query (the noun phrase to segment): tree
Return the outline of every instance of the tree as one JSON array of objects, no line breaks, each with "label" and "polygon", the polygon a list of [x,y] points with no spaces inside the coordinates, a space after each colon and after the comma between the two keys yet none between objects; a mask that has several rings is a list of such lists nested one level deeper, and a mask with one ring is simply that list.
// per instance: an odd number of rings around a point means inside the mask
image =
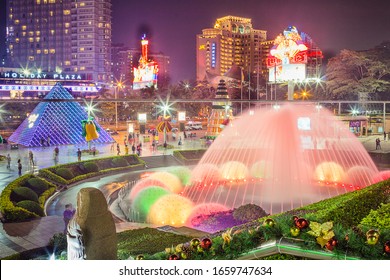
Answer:
[{"label": "tree", "polygon": [[327,96],[331,99],[349,99],[363,101],[372,100],[376,100],[379,94],[389,91],[389,79],[390,71],[388,58],[384,57],[383,53],[374,50],[362,51],[342,50],[339,55],[330,59],[328,63],[326,72],[327,82],[326,80]]}]

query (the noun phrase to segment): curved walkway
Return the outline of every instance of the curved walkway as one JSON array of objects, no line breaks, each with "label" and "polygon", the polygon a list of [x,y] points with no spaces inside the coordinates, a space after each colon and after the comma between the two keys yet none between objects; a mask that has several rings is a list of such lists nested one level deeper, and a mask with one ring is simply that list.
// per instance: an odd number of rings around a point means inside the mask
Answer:
[{"label": "curved walkway", "polygon": [[[45,247],[52,236],[56,233],[62,232],[64,228],[64,223],[61,216],[48,216],[27,222],[15,223],[5,223],[0,225],[0,258],[4,258],[14,254],[34,249]],[[21,159],[24,167],[23,173],[37,172],[39,169],[55,165],[52,157],[54,147],[36,148],[29,149],[23,148],[16,150],[9,150],[9,147],[4,146],[0,148],[0,155],[7,155],[9,152],[12,158],[11,166],[11,170],[6,169],[6,162],[0,162],[0,193],[6,185],[18,177],[16,165],[17,158]],[[390,153],[390,141],[383,141],[383,135],[368,136],[370,137],[358,138],[369,152],[380,153]],[[168,157],[163,158],[162,151],[155,152],[151,150],[150,143],[144,143],[141,157],[148,162],[150,168],[163,167],[168,166],[166,161]],[[60,154],[59,163],[65,163],[77,161],[77,157],[76,152],[78,148],[85,149],[86,145],[75,145],[73,146],[60,146]],[[193,149],[202,147],[202,143],[199,139],[183,140],[183,146],[177,146],[176,142],[169,143],[175,145],[175,149]],[[111,145],[96,146],[99,151],[98,157],[110,156],[116,153],[110,150]],[[133,228],[138,228],[145,225],[130,223],[117,223],[117,232]],[[36,164],[33,169],[29,164],[28,155],[29,150],[33,151],[36,159]],[[382,149],[380,150],[375,150],[375,139],[380,136]],[[94,157],[89,155],[82,158],[89,159]],[[167,150],[166,154],[170,155],[173,150]],[[123,145],[121,145],[121,150],[123,155]]]},{"label": "curved walkway", "polygon": [[[57,233],[63,232],[64,228],[64,224],[62,216],[55,215],[36,219],[27,222],[13,223],[2,223],[0,226],[0,259],[8,257],[14,254],[39,248],[46,247],[51,237]],[[10,150],[9,146],[4,145],[0,147],[0,154],[5,156],[9,153],[12,159],[10,171],[6,168],[7,162],[0,162],[0,193],[4,187],[18,177],[16,162],[20,157],[23,167],[22,174],[31,173],[36,173],[40,169],[54,165],[53,155],[54,147],[34,148],[22,148],[15,150]],[[173,164],[172,155],[173,149],[168,149],[165,151],[152,151],[150,143],[144,143],[142,149],[141,158],[146,161],[149,168],[165,167]],[[83,149],[87,149],[86,145],[72,145],[70,146],[60,146],[59,160],[59,164],[78,161],[76,152],[78,148]],[[197,139],[183,141],[183,146],[177,146],[177,142],[170,142],[169,144],[174,145],[176,150],[181,149],[191,149],[200,148],[202,144],[201,140]],[[103,157],[115,155],[117,150],[111,152],[111,144],[97,145],[96,146],[100,153],[95,157]],[[117,223],[117,232],[134,228],[145,227],[145,224],[129,223]],[[30,150],[34,153],[35,164],[33,168],[29,162],[28,153]],[[92,159],[92,155],[83,156],[81,160]],[[124,145],[121,145],[121,154],[124,154]]]}]

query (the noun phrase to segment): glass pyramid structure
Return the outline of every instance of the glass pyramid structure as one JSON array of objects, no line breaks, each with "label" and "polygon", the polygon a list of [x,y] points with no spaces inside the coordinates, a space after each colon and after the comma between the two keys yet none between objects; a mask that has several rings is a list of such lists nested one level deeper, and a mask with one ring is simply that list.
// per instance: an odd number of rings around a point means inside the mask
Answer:
[{"label": "glass pyramid structure", "polygon": [[[50,137],[50,145],[87,144],[85,139],[82,135],[82,120],[88,119],[88,113],[78,102],[66,101],[59,101],[62,99],[74,99],[72,95],[58,82],[46,96],[43,100],[54,100],[51,102],[42,101],[22,123],[10,137],[9,141],[28,147],[36,147],[48,144],[48,137]],[[90,142],[95,143],[109,143],[114,142],[113,138],[95,121],[96,126],[100,128],[99,136],[100,137]]]}]

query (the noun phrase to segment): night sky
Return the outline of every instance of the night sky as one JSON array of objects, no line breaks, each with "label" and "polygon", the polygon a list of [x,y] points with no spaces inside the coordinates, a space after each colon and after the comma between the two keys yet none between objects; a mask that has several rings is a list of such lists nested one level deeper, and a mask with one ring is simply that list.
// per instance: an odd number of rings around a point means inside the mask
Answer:
[{"label": "night sky", "polygon": [[[324,51],[327,58],[336,54],[342,49],[364,50],[375,46],[385,40],[390,40],[390,0],[321,0],[270,0],[266,1],[258,0],[152,0],[112,0],[113,8],[113,43],[123,43],[131,47],[139,47],[139,40],[142,33],[146,33],[151,40],[150,45],[152,51],[161,52],[171,57],[171,74],[174,82],[194,78],[196,69],[195,62],[195,56],[196,34],[200,34],[202,29],[212,27],[215,22],[216,18],[231,15],[252,18],[253,28],[267,30],[268,39],[273,39],[289,25],[295,25],[299,31],[303,31],[309,34],[319,47]],[[0,17],[3,19],[3,12],[4,6],[0,6]],[[0,0],[0,5],[4,4],[5,0]]]}]

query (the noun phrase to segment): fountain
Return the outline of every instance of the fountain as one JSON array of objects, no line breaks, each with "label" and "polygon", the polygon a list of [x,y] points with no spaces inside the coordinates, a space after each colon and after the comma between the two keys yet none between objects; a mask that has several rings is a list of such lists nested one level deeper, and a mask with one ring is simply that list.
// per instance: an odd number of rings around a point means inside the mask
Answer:
[{"label": "fountain", "polygon": [[[144,217],[137,221],[159,224],[183,225],[200,215],[206,215],[235,208],[247,204],[255,204],[260,206],[267,212],[272,214],[286,211],[364,187],[378,181],[381,177],[375,165],[362,145],[343,123],[339,121],[326,109],[317,107],[312,104],[287,104],[282,106],[264,107],[249,111],[233,121],[224,129],[191,172],[184,167],[158,172],[140,181],[129,193],[128,203],[136,202],[131,206],[132,217]],[[143,207],[136,205],[148,205]]]},{"label": "fountain", "polygon": [[277,106],[248,111],[239,118],[230,123],[207,151],[197,166],[193,169],[193,185],[185,190],[183,195],[191,199],[195,204],[210,203],[218,203],[230,208],[235,208],[248,203],[257,204],[270,213],[282,212],[327,198],[364,187],[373,183],[378,170],[362,145],[343,123],[339,121],[326,109],[317,107],[312,104],[287,104],[282,106]]}]

